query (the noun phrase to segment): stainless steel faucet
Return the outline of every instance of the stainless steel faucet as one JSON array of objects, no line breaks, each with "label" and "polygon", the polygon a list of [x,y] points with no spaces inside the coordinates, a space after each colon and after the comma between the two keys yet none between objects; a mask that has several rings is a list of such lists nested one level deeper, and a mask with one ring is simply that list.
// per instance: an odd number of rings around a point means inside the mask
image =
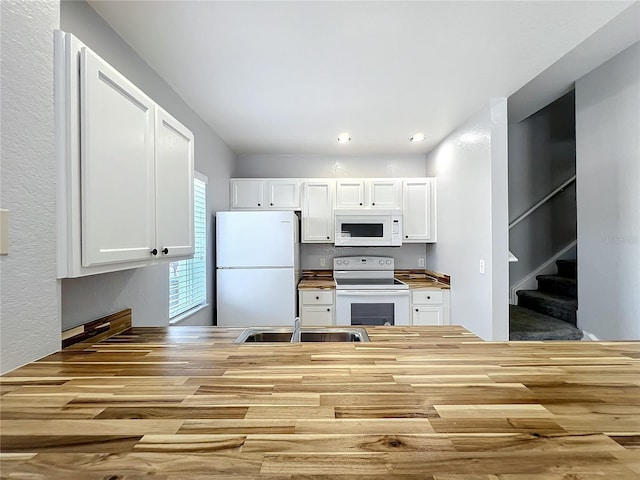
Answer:
[{"label": "stainless steel faucet", "polygon": [[299,343],[301,340],[300,324],[300,320],[297,316],[294,321],[294,328],[291,339],[291,343]]}]

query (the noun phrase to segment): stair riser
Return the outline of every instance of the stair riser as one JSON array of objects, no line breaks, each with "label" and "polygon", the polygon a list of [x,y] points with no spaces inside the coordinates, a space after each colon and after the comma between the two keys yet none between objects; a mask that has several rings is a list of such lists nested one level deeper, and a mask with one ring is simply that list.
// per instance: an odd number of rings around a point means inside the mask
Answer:
[{"label": "stair riser", "polygon": [[577,298],[577,284],[571,281],[563,282],[562,279],[538,279],[538,290],[544,292],[553,293],[570,297]]},{"label": "stair riser", "polygon": [[543,314],[562,320],[575,326],[577,325],[576,308],[563,303],[547,299],[542,299],[525,295],[518,295],[518,305]]},{"label": "stair riser", "polygon": [[564,261],[560,260],[556,261],[557,271],[559,276],[570,278],[577,278],[577,263],[570,261]]}]

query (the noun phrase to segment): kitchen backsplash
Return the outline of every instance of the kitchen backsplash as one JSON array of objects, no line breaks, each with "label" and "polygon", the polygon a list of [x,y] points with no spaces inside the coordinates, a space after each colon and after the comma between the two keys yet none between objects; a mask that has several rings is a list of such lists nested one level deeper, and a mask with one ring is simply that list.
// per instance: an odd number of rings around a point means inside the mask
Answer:
[{"label": "kitchen backsplash", "polygon": [[[395,263],[395,267],[401,269],[409,269],[424,268],[424,265],[421,266],[419,260],[426,258],[426,250],[434,247],[430,244],[409,244],[398,247],[339,247],[329,244],[301,244],[301,265],[302,269],[326,269],[331,270],[333,267],[333,258],[342,256],[357,255],[389,256],[394,257]],[[321,265],[323,257],[325,260],[325,266]]]}]

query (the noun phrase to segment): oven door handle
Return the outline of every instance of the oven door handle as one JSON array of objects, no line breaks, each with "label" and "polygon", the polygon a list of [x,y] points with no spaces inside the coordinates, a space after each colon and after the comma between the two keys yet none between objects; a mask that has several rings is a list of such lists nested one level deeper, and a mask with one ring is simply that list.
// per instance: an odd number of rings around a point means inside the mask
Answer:
[{"label": "oven door handle", "polygon": [[360,291],[336,290],[336,296],[357,296],[364,297],[383,296],[387,296],[391,295],[396,296],[409,296],[409,290],[382,290]]}]

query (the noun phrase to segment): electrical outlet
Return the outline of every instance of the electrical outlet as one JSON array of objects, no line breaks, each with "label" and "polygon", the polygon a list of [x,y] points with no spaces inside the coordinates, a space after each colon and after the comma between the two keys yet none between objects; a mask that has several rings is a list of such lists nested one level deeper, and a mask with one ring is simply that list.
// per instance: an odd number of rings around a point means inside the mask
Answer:
[{"label": "electrical outlet", "polygon": [[320,266],[322,267],[326,267],[326,257],[320,257]]},{"label": "electrical outlet", "polygon": [[485,274],[485,260],[481,259],[480,258],[479,265],[479,273],[481,274]]},{"label": "electrical outlet", "polygon": [[418,261],[418,266],[421,267],[425,267],[425,259],[423,258],[419,258]]}]

